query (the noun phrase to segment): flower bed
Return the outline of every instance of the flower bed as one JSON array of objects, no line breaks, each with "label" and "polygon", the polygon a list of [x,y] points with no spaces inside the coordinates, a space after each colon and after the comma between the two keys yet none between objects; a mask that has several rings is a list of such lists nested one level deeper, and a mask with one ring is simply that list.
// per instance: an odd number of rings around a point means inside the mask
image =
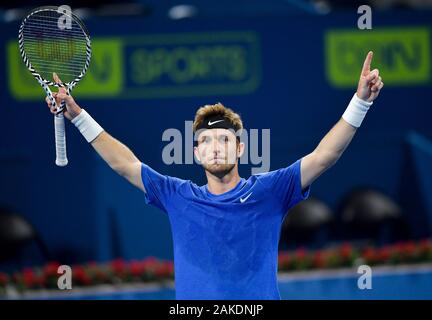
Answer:
[{"label": "flower bed", "polygon": [[[279,271],[285,272],[305,270],[328,269],[334,269],[354,266],[359,264],[376,265],[432,262],[432,243],[431,238],[416,242],[410,241],[377,248],[372,246],[356,247],[348,242],[336,247],[313,251],[302,248],[292,252],[279,252]],[[118,259],[105,264],[99,264],[92,262],[82,265],[71,265],[73,287],[88,287],[103,284],[115,284],[149,282],[163,283],[174,279],[174,266],[172,261],[164,261],[151,257],[139,261],[126,261]],[[57,272],[60,262],[51,262],[42,267],[27,268],[9,275],[4,273],[0,273],[0,294],[4,293],[7,286],[12,286],[19,291],[34,289],[57,289],[57,283],[59,276]]]},{"label": "flower bed", "polygon": [[281,252],[279,255],[279,271],[311,270],[316,269],[330,269],[348,267],[354,266],[360,264],[366,264],[370,266],[390,264],[390,265],[411,263],[432,262],[432,241],[428,239],[416,242],[413,241],[403,242],[377,248],[372,246],[359,247],[355,247],[348,243],[345,243],[337,247],[321,250],[311,251],[301,248],[293,252]]},{"label": "flower bed", "polygon": [[[142,282],[162,282],[174,279],[174,267],[172,261],[162,261],[153,257],[149,257],[141,261],[131,261],[127,262],[121,259],[118,259],[105,264],[99,264],[92,262],[82,265],[72,265],[72,282],[74,287],[85,287],[103,284],[116,284]],[[57,282],[60,275],[57,272],[60,263],[56,262],[51,262],[42,267],[26,268],[20,272],[16,272],[10,275],[4,273],[0,273],[0,293],[5,290],[6,286],[11,285],[20,291],[32,289],[58,289]]]}]

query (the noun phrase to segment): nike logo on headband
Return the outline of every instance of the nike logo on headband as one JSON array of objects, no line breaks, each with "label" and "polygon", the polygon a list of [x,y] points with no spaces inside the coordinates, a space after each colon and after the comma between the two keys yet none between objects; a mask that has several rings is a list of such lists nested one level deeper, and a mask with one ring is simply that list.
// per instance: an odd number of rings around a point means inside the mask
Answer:
[{"label": "nike logo on headband", "polygon": [[213,121],[208,121],[208,125],[211,126],[214,124],[219,123],[217,122],[225,121],[223,119],[221,120],[214,121],[212,122]]}]

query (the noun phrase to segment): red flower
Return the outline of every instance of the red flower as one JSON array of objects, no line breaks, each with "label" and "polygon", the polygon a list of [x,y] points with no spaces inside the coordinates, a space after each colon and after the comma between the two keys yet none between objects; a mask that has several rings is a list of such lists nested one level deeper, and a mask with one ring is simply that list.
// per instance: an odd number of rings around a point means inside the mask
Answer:
[{"label": "red flower", "polygon": [[119,276],[124,276],[127,270],[126,269],[126,264],[123,259],[117,259],[113,261],[112,261],[110,265],[115,274]]},{"label": "red flower", "polygon": [[159,277],[170,277],[173,273],[174,268],[173,267],[173,263],[170,261],[164,261],[166,262],[162,262],[156,267],[155,271],[155,275]]},{"label": "red flower", "polygon": [[381,262],[386,262],[390,259],[391,255],[391,248],[387,246],[385,246],[378,250],[377,251],[377,260],[379,260]]},{"label": "red flower", "polygon": [[371,247],[367,247],[363,252],[362,256],[364,260],[368,263],[375,263],[377,256],[375,251],[374,248]]},{"label": "red flower", "polygon": [[174,274],[174,271],[175,269],[173,261],[167,261],[165,262],[166,266],[166,267],[169,272],[169,274],[170,276]]},{"label": "red flower", "polygon": [[326,265],[325,253],[324,253],[320,251],[316,251],[313,258],[313,266],[317,268],[324,268]]},{"label": "red flower", "polygon": [[288,268],[289,265],[291,260],[288,252],[283,252],[279,254],[278,259],[278,263],[280,268]]},{"label": "red flower", "polygon": [[35,273],[35,271],[30,268],[25,268],[22,273],[20,277],[19,273],[16,278],[17,278],[19,282],[21,282],[24,286],[28,288],[43,287],[45,284],[46,277],[45,279],[45,277],[41,272]]},{"label": "red flower", "polygon": [[345,260],[345,261],[350,259],[352,255],[353,251],[351,244],[347,243],[345,243],[341,246],[340,250],[340,254],[343,260]]},{"label": "red flower", "polygon": [[432,245],[429,239],[424,239],[420,242],[419,249],[422,254],[427,254],[428,252],[432,252]]},{"label": "red flower", "polygon": [[414,242],[413,241],[409,241],[404,244],[402,248],[403,248],[403,252],[406,256],[410,257],[414,255],[416,251],[416,246]]},{"label": "red flower", "polygon": [[301,248],[297,249],[297,250],[295,254],[297,259],[300,260],[304,260],[306,258],[307,252],[304,248]]},{"label": "red flower", "polygon": [[35,277],[35,285],[42,288],[42,287],[46,287],[46,278],[44,274],[40,274]]},{"label": "red flower", "polygon": [[77,283],[83,285],[88,285],[92,283],[91,279],[82,266],[75,266],[73,269],[73,275],[74,281],[75,279]]},{"label": "red flower", "polygon": [[94,271],[94,275],[96,279],[100,282],[106,282],[108,280],[108,276],[104,270],[100,269],[95,269]]},{"label": "red flower", "polygon": [[145,265],[143,262],[133,261],[129,264],[130,274],[131,272],[132,276],[137,277],[141,276],[145,271],[146,266]]},{"label": "red flower", "polygon": [[32,269],[30,268],[25,268],[22,273],[22,277],[23,283],[25,286],[30,288],[34,286],[36,282],[35,275]]},{"label": "red flower", "polygon": [[394,244],[393,247],[394,252],[400,255],[404,255],[404,243],[400,242],[398,242]]},{"label": "red flower", "polygon": [[4,273],[1,273],[0,271],[0,286],[4,286],[8,283],[9,279],[8,275]]},{"label": "red flower", "polygon": [[145,267],[151,267],[156,266],[159,262],[159,261],[156,257],[150,256],[152,257],[149,257],[143,260],[143,263]]},{"label": "red flower", "polygon": [[420,248],[424,249],[428,249],[430,244],[429,239],[422,239],[419,244],[420,244]]},{"label": "red flower", "polygon": [[60,265],[60,263],[56,262],[50,262],[44,266],[43,270],[43,274],[46,276],[53,276],[57,277],[58,275],[57,270],[58,272],[58,268]]}]

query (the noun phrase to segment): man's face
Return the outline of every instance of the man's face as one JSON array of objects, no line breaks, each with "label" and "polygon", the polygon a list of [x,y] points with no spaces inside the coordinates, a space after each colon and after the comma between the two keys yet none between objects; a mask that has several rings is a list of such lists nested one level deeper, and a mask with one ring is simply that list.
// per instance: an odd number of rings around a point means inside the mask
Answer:
[{"label": "man's face", "polygon": [[244,148],[244,143],[237,143],[236,135],[230,130],[218,128],[219,129],[206,129],[199,133],[197,141],[198,145],[194,149],[195,155],[202,164],[205,170],[209,171],[211,173],[219,176],[228,173],[236,166],[238,157],[240,157]]}]

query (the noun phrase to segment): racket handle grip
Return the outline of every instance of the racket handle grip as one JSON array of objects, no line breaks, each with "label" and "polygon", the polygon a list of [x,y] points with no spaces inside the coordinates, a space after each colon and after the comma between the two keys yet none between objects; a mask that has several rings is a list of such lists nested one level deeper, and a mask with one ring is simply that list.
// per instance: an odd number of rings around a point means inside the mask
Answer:
[{"label": "racket handle grip", "polygon": [[63,113],[60,113],[54,116],[55,137],[56,153],[56,160],[55,162],[57,166],[66,166],[68,163],[66,149],[65,125],[64,117]]}]

